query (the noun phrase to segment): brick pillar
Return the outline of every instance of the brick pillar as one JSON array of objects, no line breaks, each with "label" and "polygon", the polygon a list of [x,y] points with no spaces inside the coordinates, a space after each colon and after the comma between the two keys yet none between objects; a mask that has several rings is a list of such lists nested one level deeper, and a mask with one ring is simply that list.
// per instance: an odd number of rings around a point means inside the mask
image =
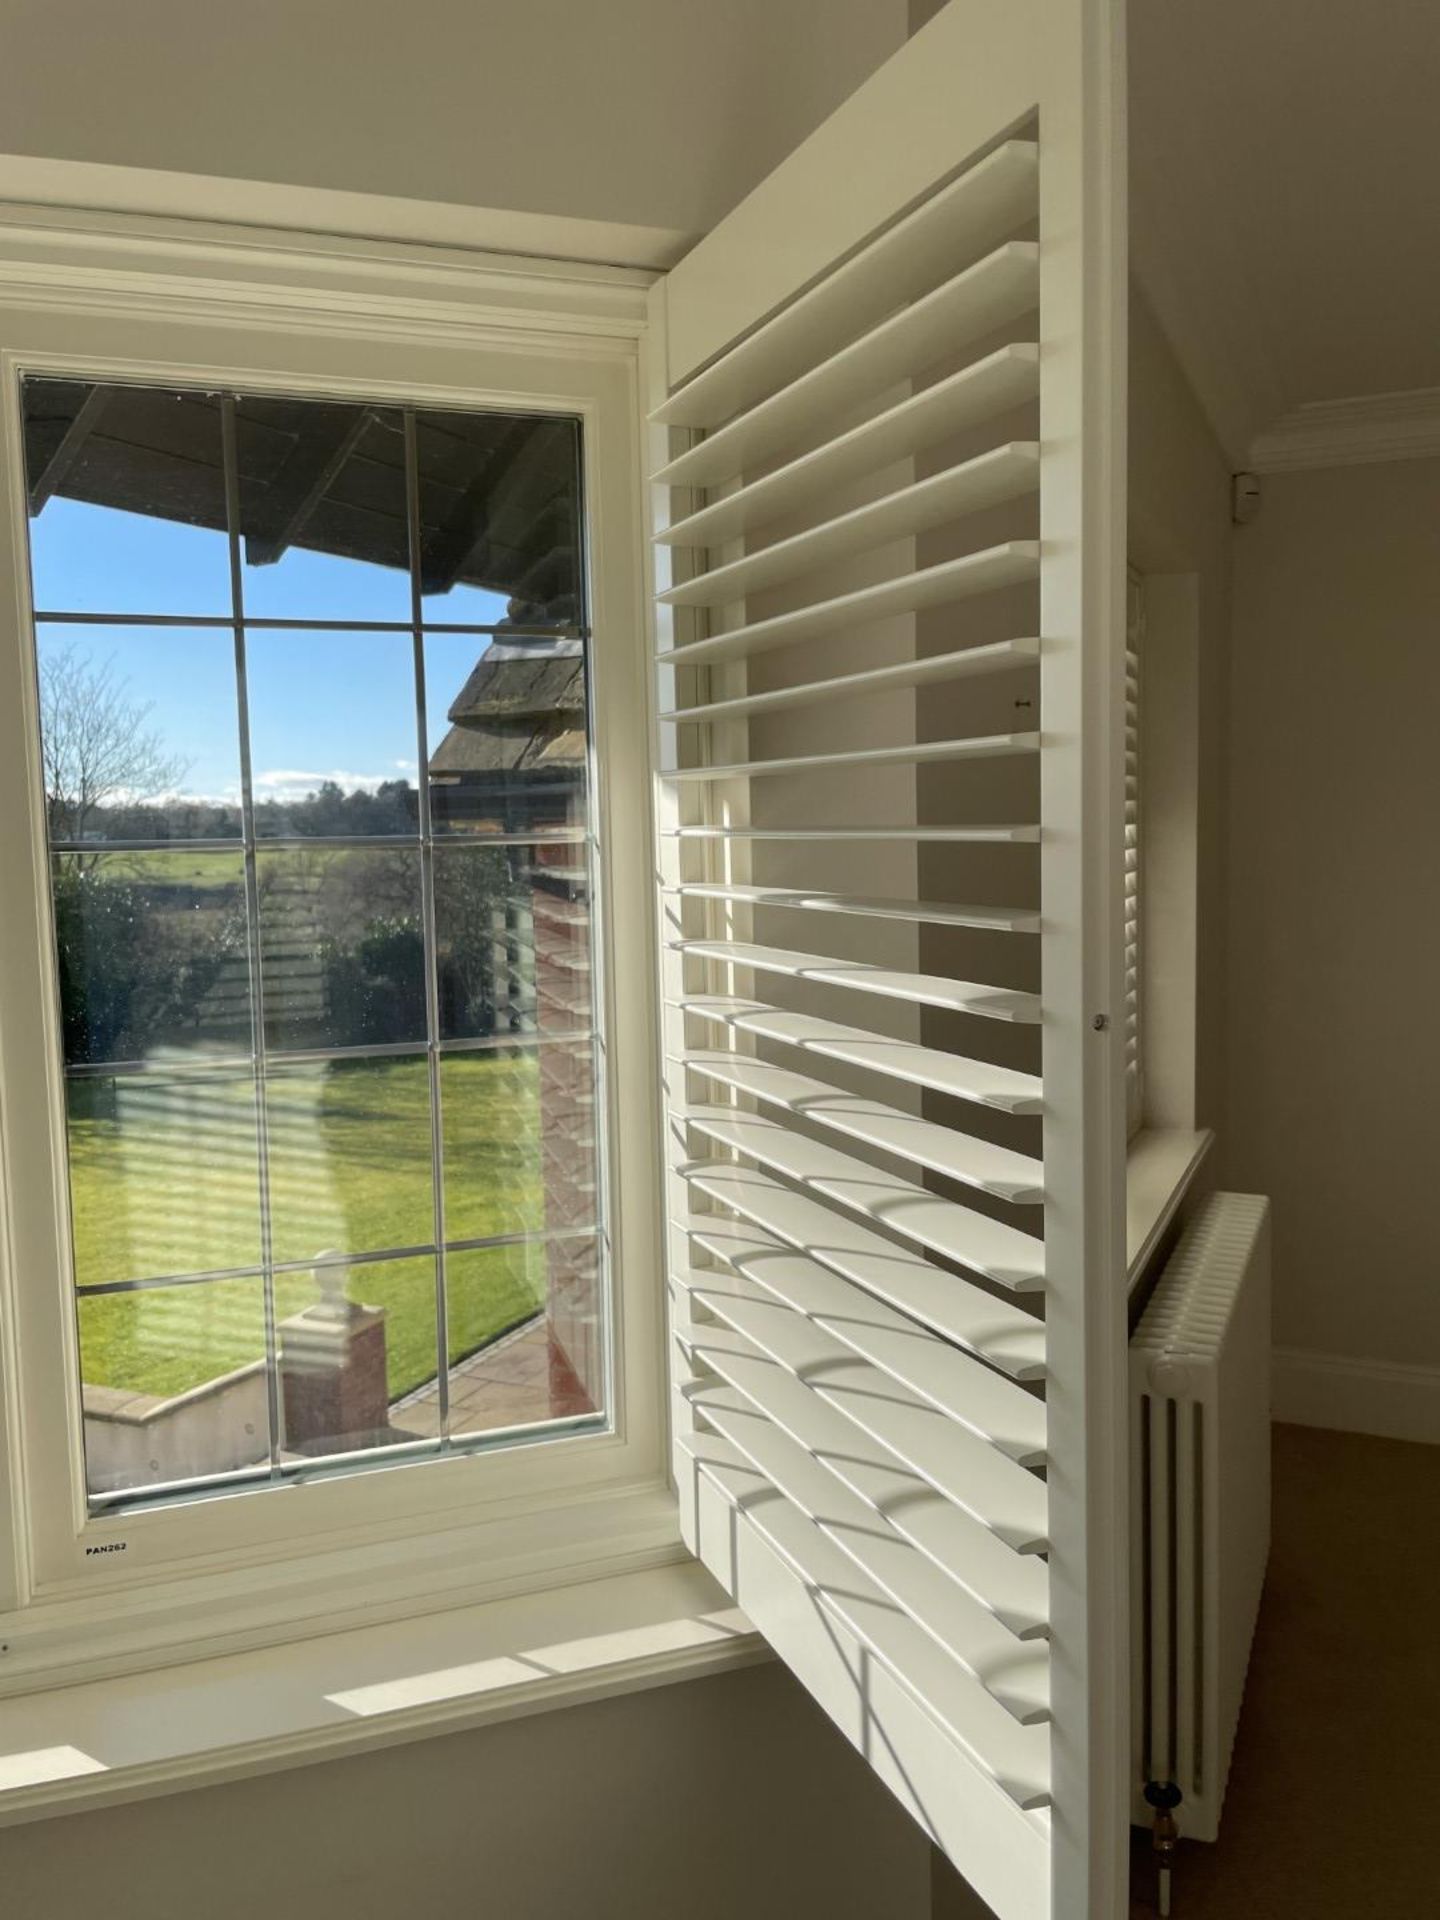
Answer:
[{"label": "brick pillar", "polygon": [[[550,1045],[539,1048],[541,1140],[547,1228],[552,1231],[594,1228],[598,1209],[595,1156],[594,1070],[588,1047]],[[537,1025],[543,1034],[586,1028],[592,1017],[589,917],[583,869],[560,863],[577,859],[580,849],[563,846],[538,850],[554,858],[531,869]],[[589,1239],[552,1244],[547,1250],[547,1311],[552,1353],[552,1412],[558,1416],[600,1407],[604,1385],[595,1246]]]},{"label": "brick pillar", "polygon": [[315,1454],[377,1443],[389,1429],[385,1310],[353,1303],[345,1295],[350,1270],[342,1265],[317,1268],[314,1272],[322,1296],[318,1303],[281,1322],[278,1330],[284,1447],[293,1452]]}]

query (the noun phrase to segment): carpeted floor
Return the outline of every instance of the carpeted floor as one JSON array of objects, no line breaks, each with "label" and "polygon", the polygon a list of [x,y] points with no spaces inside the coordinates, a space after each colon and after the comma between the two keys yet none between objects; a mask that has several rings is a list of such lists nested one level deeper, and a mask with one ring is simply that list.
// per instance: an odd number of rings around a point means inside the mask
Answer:
[{"label": "carpeted floor", "polygon": [[[1440,1915],[1440,1448],[1295,1427],[1274,1428],[1274,1507],[1272,1553],[1218,1844],[1181,1843],[1174,1885],[1173,1920],[1361,1920]],[[1138,1836],[1131,1916],[1145,1920],[1154,1913],[1148,1838]]]}]

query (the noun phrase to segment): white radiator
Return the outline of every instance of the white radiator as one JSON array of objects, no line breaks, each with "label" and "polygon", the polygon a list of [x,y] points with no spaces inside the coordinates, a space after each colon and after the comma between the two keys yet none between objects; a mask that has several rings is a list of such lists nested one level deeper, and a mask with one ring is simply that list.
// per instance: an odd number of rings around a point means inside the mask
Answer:
[{"label": "white radiator", "polygon": [[1216,1839],[1269,1545],[1270,1505],[1270,1202],[1256,1195],[1214,1194],[1201,1206],[1171,1257],[1131,1340],[1133,1618],[1135,1635],[1133,1702],[1134,1820],[1147,1826],[1153,1816],[1143,1797],[1147,1783],[1171,1784],[1181,1792],[1174,1816],[1182,1836]]}]

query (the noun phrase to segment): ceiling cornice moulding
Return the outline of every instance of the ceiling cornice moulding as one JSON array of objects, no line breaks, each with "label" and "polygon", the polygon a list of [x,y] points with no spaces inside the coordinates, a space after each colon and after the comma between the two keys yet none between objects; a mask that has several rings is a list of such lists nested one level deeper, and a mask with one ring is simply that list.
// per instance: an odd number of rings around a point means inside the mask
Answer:
[{"label": "ceiling cornice moulding", "polygon": [[1303,404],[1280,418],[1273,427],[1255,437],[1250,448],[1250,467],[1259,473],[1352,465],[1440,456],[1440,386]]}]

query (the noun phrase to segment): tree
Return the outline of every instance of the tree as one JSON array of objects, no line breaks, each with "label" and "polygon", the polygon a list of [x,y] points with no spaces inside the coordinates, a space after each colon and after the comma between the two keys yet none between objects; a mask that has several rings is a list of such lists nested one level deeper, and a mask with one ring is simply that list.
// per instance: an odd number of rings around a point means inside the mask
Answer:
[{"label": "tree", "polygon": [[113,659],[98,661],[66,642],[46,649],[40,661],[40,702],[42,759],[51,839],[83,841],[95,815],[116,802],[133,806],[166,793],[182,778],[188,763],[166,752],[162,735],[149,724],[154,704],[131,698],[128,681],[117,674]]}]

